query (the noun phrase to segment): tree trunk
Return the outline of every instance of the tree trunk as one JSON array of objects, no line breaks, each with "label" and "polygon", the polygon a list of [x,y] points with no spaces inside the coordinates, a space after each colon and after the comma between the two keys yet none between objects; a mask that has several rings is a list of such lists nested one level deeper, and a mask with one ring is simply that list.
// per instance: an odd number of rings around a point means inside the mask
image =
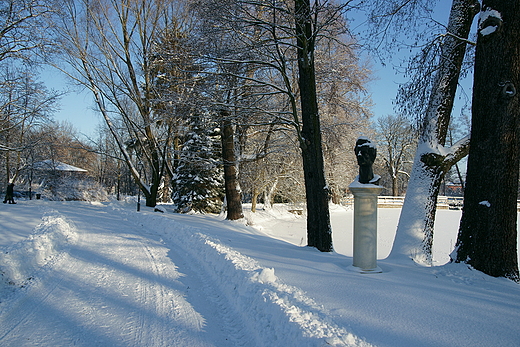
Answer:
[{"label": "tree trunk", "polygon": [[256,208],[258,199],[259,193],[258,189],[255,186],[252,191],[252,195],[251,200],[252,198],[251,207],[251,212],[255,213],[256,212]]},{"label": "tree trunk", "polygon": [[436,204],[441,182],[451,166],[467,154],[468,142],[460,142],[449,148],[444,147],[462,64],[465,53],[467,39],[473,19],[478,11],[479,5],[478,1],[472,0],[454,0],[452,6],[446,35],[441,46],[441,54],[438,71],[426,113],[423,120],[423,125],[403,207],[400,218],[393,248],[390,257],[411,258],[417,262],[427,265],[432,265],[431,247],[433,243],[433,229],[436,211]]},{"label": "tree trunk", "polygon": [[[107,126],[124,158],[124,161],[127,165],[133,178],[144,195],[146,199],[146,206],[155,206],[156,202],[156,193],[151,192],[149,187],[144,183],[138,170],[133,163],[132,159],[125,146],[109,116],[108,112],[104,106],[105,104],[94,80],[91,76],[87,66],[85,68],[85,72],[88,77],[88,84],[84,85],[90,89],[94,96],[95,103],[98,105],[99,111],[103,117]],[[86,66],[87,64],[84,60],[83,65]]]},{"label": "tree trunk", "polygon": [[298,83],[300,92],[302,119],[301,145],[306,193],[307,211],[307,228],[308,246],[315,247],[321,251],[327,252],[332,251],[332,236],[328,203],[328,191],[325,179],[320,122],[318,111],[314,59],[314,47],[315,43],[312,31],[312,19],[309,0],[295,0],[295,6],[296,14],[295,18],[298,60],[299,78]]},{"label": "tree trunk", "polygon": [[330,190],[331,194],[331,201],[332,203],[337,205],[341,203],[341,196],[340,192],[336,186],[333,187],[332,186]]},{"label": "tree trunk", "polygon": [[[146,125],[145,128],[145,135],[146,133],[149,149],[150,154],[151,152],[151,157],[149,161],[151,168],[151,177],[152,181],[150,183],[150,196],[146,196],[146,206],[151,207],[155,207],[157,203],[157,199],[162,177],[163,177],[164,171],[161,167],[161,163],[168,159],[161,155],[155,136],[150,125]],[[146,116],[141,116],[149,122],[151,109],[149,107],[145,107],[147,111],[142,111]]]},{"label": "tree trunk", "polygon": [[398,182],[398,178],[397,174],[392,174],[392,196],[399,196]]},{"label": "tree trunk", "polygon": [[519,170],[519,131],[520,103],[518,91],[520,83],[520,3],[516,0],[484,0],[483,5],[484,12],[481,16],[475,61],[472,116],[472,134],[467,173],[463,212],[456,249],[452,256],[458,262],[466,262],[476,269],[492,276],[506,277],[520,282],[517,254],[517,201]]},{"label": "tree trunk", "polygon": [[221,111],[222,121],[222,131],[221,135],[222,145],[222,154],[224,169],[225,191],[227,207],[227,214],[226,219],[231,220],[237,220],[243,218],[242,201],[241,191],[238,179],[238,172],[235,152],[234,135],[233,126],[229,118],[229,113],[225,111]]},{"label": "tree trunk", "polygon": [[146,206],[149,207],[155,207],[157,204],[157,198],[159,186],[159,180],[158,175],[156,176],[154,175],[153,181],[149,188],[149,194],[144,196],[146,196]]},{"label": "tree trunk", "polygon": [[268,210],[272,208],[272,206],[273,196],[277,186],[278,182],[278,177],[275,177],[275,178],[271,185],[267,187],[266,188],[263,193],[263,198],[264,196],[263,203],[263,208],[264,210]]}]

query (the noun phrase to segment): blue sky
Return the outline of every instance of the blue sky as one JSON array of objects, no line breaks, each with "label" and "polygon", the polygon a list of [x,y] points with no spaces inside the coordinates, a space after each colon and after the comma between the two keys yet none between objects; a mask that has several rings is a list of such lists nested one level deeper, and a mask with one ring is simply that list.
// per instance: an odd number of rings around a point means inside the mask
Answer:
[{"label": "blue sky", "polygon": [[[401,74],[396,73],[395,68],[403,59],[406,60],[410,54],[408,50],[403,50],[403,53],[396,53],[392,60],[387,62],[386,66],[382,66],[380,62],[374,61],[372,67],[372,77],[375,79],[369,84],[368,88],[374,105],[372,109],[374,117],[384,116],[390,114],[395,114],[393,102],[396,96],[399,84],[406,82],[406,78]],[[443,24],[447,24],[452,1],[446,0],[440,0],[437,5],[433,15],[435,20]],[[461,82],[468,94],[471,95],[470,91],[472,83],[471,77],[470,77]],[[456,103],[454,113],[460,112],[461,102]]]},{"label": "blue sky", "polygon": [[[404,76],[395,73],[394,65],[398,64],[400,58],[407,58],[403,55],[398,55],[394,59],[383,66],[378,62],[374,61],[372,65],[372,76],[374,80],[367,86],[374,105],[372,111],[375,117],[381,116],[389,114],[394,114],[394,106],[392,102],[395,98],[399,83],[405,82]],[[96,137],[96,130],[102,119],[100,115],[93,111],[93,104],[91,92],[85,91],[81,93],[72,92],[64,96],[61,101],[61,110],[55,114],[56,121],[69,121],[81,133],[92,137]],[[60,90],[66,89],[68,87],[66,78],[61,76],[58,71],[46,71],[42,78],[49,88]],[[447,23],[451,2],[452,1],[442,0],[439,3],[435,12],[435,19],[443,23]],[[465,84],[470,85],[467,81]]]},{"label": "blue sky", "polygon": [[70,85],[69,80],[60,72],[52,68],[47,68],[42,74],[41,78],[48,88],[60,91],[70,90],[70,92],[64,95],[60,101],[60,110],[54,116],[55,120],[62,122],[66,121],[72,124],[77,131],[90,137],[95,137],[96,129],[102,118],[97,112],[93,111],[93,98],[91,92],[87,91],[79,92],[78,88]]}]

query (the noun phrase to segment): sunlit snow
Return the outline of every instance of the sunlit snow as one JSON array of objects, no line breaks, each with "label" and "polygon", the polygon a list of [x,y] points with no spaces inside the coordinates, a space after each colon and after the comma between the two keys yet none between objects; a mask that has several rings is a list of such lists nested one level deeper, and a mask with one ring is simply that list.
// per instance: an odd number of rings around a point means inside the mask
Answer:
[{"label": "sunlit snow", "polygon": [[384,273],[365,275],[349,271],[352,261],[352,209],[331,204],[331,220],[335,252],[325,253],[306,247],[306,217],[288,213],[292,206],[276,205],[270,210],[251,213],[246,205],[244,220],[239,222],[224,221],[222,216],[174,214],[170,205],[160,205],[161,213],[154,213],[152,208],[142,207],[141,212],[135,212],[135,201],[106,203],[21,201],[16,205],[3,205],[0,211],[2,222],[0,229],[0,346],[296,346],[517,346],[520,339],[520,286],[506,279],[489,277],[462,264],[446,264],[456,240],[460,211],[438,210],[433,250],[435,267],[423,267],[412,263],[392,262],[386,258],[391,250],[400,209],[378,209],[378,264]]}]

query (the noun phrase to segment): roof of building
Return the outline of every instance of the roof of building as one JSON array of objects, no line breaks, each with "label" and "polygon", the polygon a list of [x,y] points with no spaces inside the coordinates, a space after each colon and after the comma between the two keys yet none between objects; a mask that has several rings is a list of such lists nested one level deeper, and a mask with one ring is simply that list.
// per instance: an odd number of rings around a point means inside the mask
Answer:
[{"label": "roof of building", "polygon": [[58,171],[75,172],[87,172],[87,170],[80,168],[61,162],[49,159],[44,161],[36,162],[33,164],[33,168],[39,170],[54,170]]}]

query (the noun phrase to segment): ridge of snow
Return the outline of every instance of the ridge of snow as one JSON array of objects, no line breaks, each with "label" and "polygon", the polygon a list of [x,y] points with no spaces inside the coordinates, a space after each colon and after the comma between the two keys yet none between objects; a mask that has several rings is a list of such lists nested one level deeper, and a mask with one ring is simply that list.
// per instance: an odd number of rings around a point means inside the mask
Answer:
[{"label": "ridge of snow", "polygon": [[[220,240],[208,235],[198,228],[181,224],[165,216],[127,214],[127,210],[120,210],[114,206],[130,220],[134,218],[136,223],[149,225],[165,239],[174,240],[177,245],[181,244],[186,252],[192,255],[192,259],[201,259],[200,266],[206,268],[205,273],[210,274],[212,278],[211,282],[220,286],[223,293],[228,293],[227,302],[231,303],[236,314],[240,315],[254,310],[257,321],[251,322],[246,319],[242,321],[249,325],[249,331],[255,335],[253,345],[263,346],[263,341],[277,341],[277,345],[316,346],[316,340],[321,341],[320,345],[367,347],[371,345],[337,325],[328,318],[327,313],[298,288],[284,284],[274,273],[274,269],[261,267],[257,261],[244,255],[225,244]],[[175,232],[170,232],[173,225]]]},{"label": "ridge of snow", "polygon": [[60,171],[81,172],[87,172],[87,170],[70,165],[62,162],[52,160],[47,160],[41,161],[33,164],[33,168],[41,170],[53,170]]},{"label": "ridge of snow", "polygon": [[51,262],[64,251],[67,245],[74,243],[77,238],[74,226],[64,219],[60,214],[52,210],[44,214],[42,221],[35,229],[29,237],[6,248],[0,250],[0,274],[2,278],[0,286],[9,284],[20,286],[24,286],[42,267]]}]

